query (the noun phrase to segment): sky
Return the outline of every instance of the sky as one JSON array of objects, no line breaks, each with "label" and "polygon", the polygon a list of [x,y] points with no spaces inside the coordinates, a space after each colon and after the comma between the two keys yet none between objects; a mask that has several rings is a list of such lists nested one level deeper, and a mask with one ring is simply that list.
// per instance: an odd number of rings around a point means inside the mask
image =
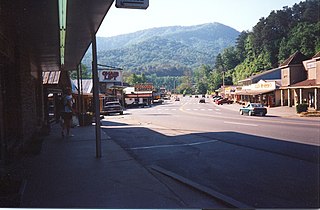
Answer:
[{"label": "sky", "polygon": [[296,3],[298,3],[302,0],[149,0],[149,6],[146,10],[136,9],[129,9],[117,8],[113,5],[110,9],[105,18],[98,31],[97,36],[102,37],[107,37],[134,32],[150,28],[168,26],[187,26],[218,22],[231,27],[239,31],[250,30],[256,25],[260,18],[268,16],[272,10],[280,10],[285,6],[291,7]]}]

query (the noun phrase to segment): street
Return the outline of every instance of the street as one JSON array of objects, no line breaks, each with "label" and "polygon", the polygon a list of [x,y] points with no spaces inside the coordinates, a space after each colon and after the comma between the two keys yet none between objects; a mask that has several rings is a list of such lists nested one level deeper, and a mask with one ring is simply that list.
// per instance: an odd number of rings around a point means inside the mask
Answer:
[{"label": "street", "polygon": [[[136,160],[162,181],[184,201],[192,206],[201,199],[203,207],[214,207],[210,198],[218,198],[231,206],[242,207],[269,208],[315,208],[319,206],[319,148],[320,124],[318,119],[282,118],[276,116],[268,115],[266,117],[244,116],[239,115],[238,111],[224,108],[229,105],[218,106],[212,103],[211,99],[206,98],[206,103],[198,104],[199,98],[182,97],[180,101],[167,101],[163,104],[146,108],[129,109],[122,115],[107,116],[102,122],[102,127],[109,137],[123,148]],[[199,191],[199,197],[186,196],[188,189]],[[190,188],[176,187],[172,179]]]}]

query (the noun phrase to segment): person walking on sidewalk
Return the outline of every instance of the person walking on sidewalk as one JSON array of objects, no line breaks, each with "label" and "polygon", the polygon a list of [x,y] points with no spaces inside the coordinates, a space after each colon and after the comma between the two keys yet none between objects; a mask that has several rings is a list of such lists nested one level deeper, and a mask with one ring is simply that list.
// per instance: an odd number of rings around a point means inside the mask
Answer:
[{"label": "person walking on sidewalk", "polygon": [[63,118],[64,122],[62,130],[62,134],[63,138],[65,135],[65,131],[66,129],[66,133],[67,137],[71,137],[74,135],[70,134],[71,123],[73,114],[73,103],[72,92],[70,87],[67,87],[66,90],[66,94],[63,99],[64,108],[63,111]]}]

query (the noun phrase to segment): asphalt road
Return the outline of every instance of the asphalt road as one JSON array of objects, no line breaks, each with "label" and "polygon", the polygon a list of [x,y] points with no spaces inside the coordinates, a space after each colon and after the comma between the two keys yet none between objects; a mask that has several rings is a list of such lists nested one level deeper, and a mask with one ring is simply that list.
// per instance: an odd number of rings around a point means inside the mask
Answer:
[{"label": "asphalt road", "polygon": [[[199,99],[186,97],[179,101],[168,101],[164,104],[147,108],[128,109],[123,116],[114,115],[106,117],[102,126],[110,137],[126,150],[139,162],[155,174],[174,191],[182,197],[188,190],[180,191],[168,178],[172,178],[210,197],[217,197],[236,207],[273,208],[319,208],[319,122],[311,120],[291,119],[272,117],[258,117],[240,116],[237,111],[228,110],[210,103],[198,104]],[[190,207],[215,208],[214,204],[209,199],[203,198],[199,204],[193,196],[185,196],[185,202],[190,204]]]}]

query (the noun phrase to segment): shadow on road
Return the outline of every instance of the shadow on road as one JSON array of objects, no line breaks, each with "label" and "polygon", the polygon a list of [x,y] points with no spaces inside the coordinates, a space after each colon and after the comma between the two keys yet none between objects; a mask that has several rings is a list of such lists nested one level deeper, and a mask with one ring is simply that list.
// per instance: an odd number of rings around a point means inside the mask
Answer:
[{"label": "shadow on road", "polygon": [[185,131],[160,129],[156,131],[146,127],[129,127],[124,124],[118,124],[114,122],[102,122],[111,138],[139,162],[147,168],[151,166],[158,166],[202,186],[207,187],[247,205],[257,208],[319,208],[319,147],[264,137],[245,134],[246,133],[228,132],[185,133]]}]

